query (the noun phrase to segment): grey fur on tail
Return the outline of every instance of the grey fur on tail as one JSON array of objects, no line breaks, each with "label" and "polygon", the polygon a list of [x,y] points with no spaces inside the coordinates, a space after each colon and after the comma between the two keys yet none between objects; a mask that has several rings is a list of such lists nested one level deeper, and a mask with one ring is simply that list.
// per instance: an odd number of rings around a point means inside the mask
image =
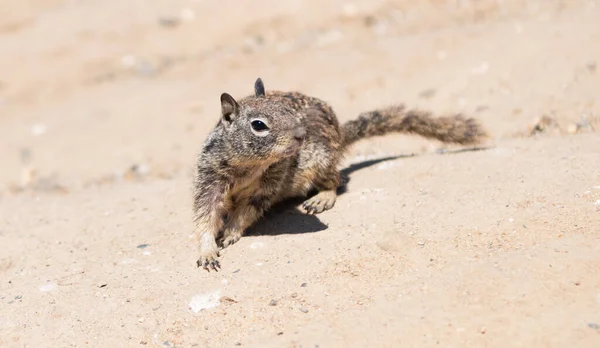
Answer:
[{"label": "grey fur on tail", "polygon": [[460,114],[446,117],[432,117],[430,112],[415,110],[408,110],[403,106],[394,106],[385,109],[377,110],[360,114],[358,118],[347,122],[343,125],[344,145],[350,145],[364,138],[384,135],[390,133],[410,133],[437,140],[447,143],[454,143],[464,145],[479,144],[487,135],[483,128],[479,125],[475,119],[464,117]]}]

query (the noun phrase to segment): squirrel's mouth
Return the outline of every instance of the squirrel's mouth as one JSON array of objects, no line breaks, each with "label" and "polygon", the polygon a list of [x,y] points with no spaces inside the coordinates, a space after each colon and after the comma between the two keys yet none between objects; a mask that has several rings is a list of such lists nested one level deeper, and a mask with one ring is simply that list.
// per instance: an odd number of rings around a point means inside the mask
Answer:
[{"label": "squirrel's mouth", "polygon": [[284,154],[287,158],[288,157],[295,155],[303,144],[303,139],[296,139],[292,144],[292,145],[285,150]]}]

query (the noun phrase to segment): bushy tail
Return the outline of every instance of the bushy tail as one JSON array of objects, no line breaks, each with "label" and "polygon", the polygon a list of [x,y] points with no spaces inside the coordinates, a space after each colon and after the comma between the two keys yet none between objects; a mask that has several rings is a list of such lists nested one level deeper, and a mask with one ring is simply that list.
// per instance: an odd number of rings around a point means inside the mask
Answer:
[{"label": "bushy tail", "polygon": [[461,115],[433,118],[429,112],[414,110],[406,110],[404,106],[395,106],[387,108],[360,114],[358,118],[343,124],[344,145],[349,145],[364,138],[379,136],[394,132],[417,134],[427,138],[436,139],[445,143],[456,143],[464,145],[477,144],[487,136],[482,127],[472,118],[465,118]]}]

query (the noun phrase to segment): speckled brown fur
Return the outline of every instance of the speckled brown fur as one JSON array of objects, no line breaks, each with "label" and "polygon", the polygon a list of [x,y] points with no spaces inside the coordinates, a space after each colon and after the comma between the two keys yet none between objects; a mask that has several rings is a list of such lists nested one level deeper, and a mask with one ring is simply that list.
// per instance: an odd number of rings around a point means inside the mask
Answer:
[{"label": "speckled brown fur", "polygon": [[200,238],[200,256],[196,264],[206,269],[216,269],[220,267],[218,259],[220,250],[238,241],[248,227],[258,220],[272,205],[286,198],[305,196],[314,189],[318,193],[304,202],[302,207],[310,214],[316,214],[331,208],[335,205],[337,188],[343,184],[338,168],[344,153],[352,143],[364,138],[383,135],[392,132],[412,133],[449,143],[474,144],[484,137],[485,133],[474,119],[466,119],[459,115],[450,117],[433,118],[429,113],[416,110],[406,110],[402,105],[360,114],[357,119],[340,126],[332,108],[324,101],[295,92],[265,91],[261,78],[256,80],[254,94],[238,101],[225,92],[221,96],[221,120],[205,141],[203,149],[198,158],[194,189],[194,220],[196,232]]}]

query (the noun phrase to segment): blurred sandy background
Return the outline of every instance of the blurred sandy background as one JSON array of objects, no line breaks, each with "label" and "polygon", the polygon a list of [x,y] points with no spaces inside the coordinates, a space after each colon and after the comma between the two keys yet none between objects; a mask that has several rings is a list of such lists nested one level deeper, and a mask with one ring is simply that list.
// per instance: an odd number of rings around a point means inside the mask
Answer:
[{"label": "blurred sandy background", "polygon": [[[207,0],[0,0],[0,347],[128,347],[132,346],[209,347],[251,346],[256,347],[600,347],[600,66],[600,2],[589,0],[259,1]],[[219,117],[219,94],[227,91],[238,99],[252,92],[252,83],[260,75],[268,89],[297,90],[328,100],[344,122],[361,112],[398,102],[443,114],[461,111],[480,120],[493,137],[486,150],[466,151],[410,136],[394,135],[360,142],[347,157],[351,182],[334,209],[315,217],[302,215],[291,206],[269,215],[249,235],[223,253],[221,273],[208,273],[195,267],[196,251],[191,226],[191,179],[196,154]]]}]

